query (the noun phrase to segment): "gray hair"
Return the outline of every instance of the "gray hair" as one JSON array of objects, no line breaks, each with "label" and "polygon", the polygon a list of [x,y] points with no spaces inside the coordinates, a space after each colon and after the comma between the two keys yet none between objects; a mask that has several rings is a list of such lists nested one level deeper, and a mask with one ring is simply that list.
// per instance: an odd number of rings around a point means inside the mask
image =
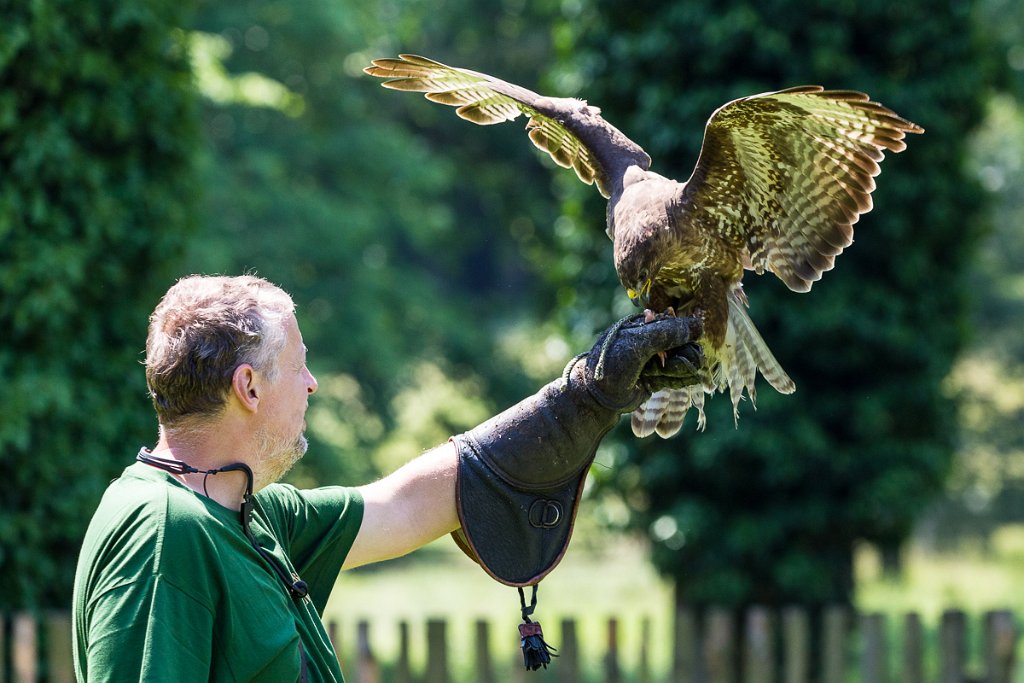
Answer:
[{"label": "gray hair", "polygon": [[166,293],[150,317],[145,363],[147,384],[161,426],[166,427],[216,417],[225,407],[235,369],[242,364],[248,364],[273,379],[277,373],[276,360],[286,344],[285,322],[294,311],[294,304],[290,296],[277,286],[259,277],[246,275],[234,277],[214,276],[192,276],[181,279]]}]

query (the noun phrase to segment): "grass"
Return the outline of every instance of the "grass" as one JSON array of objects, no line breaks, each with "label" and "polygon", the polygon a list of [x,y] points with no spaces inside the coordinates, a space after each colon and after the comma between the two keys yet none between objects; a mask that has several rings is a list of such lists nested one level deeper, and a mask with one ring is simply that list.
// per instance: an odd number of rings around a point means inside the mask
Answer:
[{"label": "grass", "polygon": [[[381,663],[397,659],[399,621],[409,622],[411,655],[414,670],[422,670],[425,659],[426,619],[441,618],[448,622],[449,661],[456,680],[471,681],[474,620],[485,619],[490,623],[492,652],[496,661],[510,666],[518,656],[519,597],[516,590],[495,582],[444,538],[410,557],[342,574],[324,617],[341,627],[343,668],[350,669],[357,621],[369,620],[375,655]],[[633,671],[639,658],[641,620],[649,618],[654,636],[649,646],[657,680],[665,673],[671,656],[668,636],[672,621],[672,588],[648,565],[643,545],[623,541],[593,548],[574,543],[562,564],[541,583],[536,617],[552,644],[559,645],[561,618],[577,618],[581,659],[591,680],[596,680],[606,648],[606,622],[612,615],[619,619],[620,661],[625,671]],[[1011,609],[1020,620],[1024,615],[1024,526],[1007,528],[995,535],[988,549],[967,547],[954,554],[934,554],[915,547],[905,555],[903,577],[896,581],[883,576],[877,556],[869,547],[858,550],[856,563],[857,587],[855,603],[860,612],[881,612],[887,615],[889,639],[898,647],[902,620],[907,611],[921,614],[929,645],[929,661],[934,661],[938,626],[943,609],[958,608],[968,612],[973,672],[980,672],[981,658],[978,648],[980,616],[989,609]],[[1024,661],[1024,646],[1019,644],[1017,661]],[[530,676],[538,681],[555,680],[549,675]],[[900,663],[893,649],[892,667]],[[1024,670],[1015,679],[1024,683]]]},{"label": "grass", "polygon": [[991,547],[986,549],[979,545],[962,547],[957,552],[931,553],[915,547],[905,554],[903,576],[898,580],[887,579],[882,574],[877,557],[870,549],[862,549],[857,556],[858,591],[856,600],[860,609],[890,612],[918,611],[925,620],[937,620],[944,609],[954,606],[975,614],[991,609],[1011,609],[1024,616],[1024,527],[1005,527],[993,536]]}]

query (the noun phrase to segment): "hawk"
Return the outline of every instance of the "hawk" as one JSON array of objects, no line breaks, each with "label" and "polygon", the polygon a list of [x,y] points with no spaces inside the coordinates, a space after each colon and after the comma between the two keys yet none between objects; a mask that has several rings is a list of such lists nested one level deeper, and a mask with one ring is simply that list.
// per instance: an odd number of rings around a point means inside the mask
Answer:
[{"label": "hawk", "polygon": [[703,321],[701,383],[692,387],[658,391],[632,415],[633,432],[641,437],[656,433],[666,438],[678,432],[689,407],[698,411],[697,429],[705,428],[704,394],[729,389],[736,421],[744,390],[753,404],[758,370],[774,389],[787,395],[796,388],[747,315],[748,302],[741,283],[744,270],[773,273],[795,292],[807,292],[853,240],[853,225],[868,211],[884,151],[902,152],[906,133],[923,133],[923,129],[860,92],[807,85],[740,98],[717,108],[706,124],[702,146],[693,174],[684,184],[652,172],[650,155],[602,117],[599,109],[580,99],[548,97],[482,73],[446,65],[419,55],[374,60],[364,72],[385,79],[386,88],[424,93],[427,100],[456,107],[459,117],[483,126],[526,116],[529,139],[562,167],[572,168],[583,183],[594,184],[607,200],[607,234],[614,241],[614,267],[631,301],[650,311],[693,314]]}]

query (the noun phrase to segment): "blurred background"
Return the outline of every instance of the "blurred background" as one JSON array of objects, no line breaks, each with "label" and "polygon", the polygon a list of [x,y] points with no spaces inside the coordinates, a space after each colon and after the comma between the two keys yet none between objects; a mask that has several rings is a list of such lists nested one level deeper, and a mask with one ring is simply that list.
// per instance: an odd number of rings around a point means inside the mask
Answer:
[{"label": "blurred background", "polygon": [[[732,98],[806,83],[861,90],[927,129],[884,163],[872,211],[857,224],[855,242],[810,294],[794,295],[772,277],[746,277],[752,318],[799,389],[787,397],[765,385],[734,426],[725,397],[710,400],[707,431],[695,432],[692,416],[674,440],[635,440],[623,423],[599,450],[569,559],[542,584],[540,615],[651,617],[665,625],[676,608],[849,604],[859,610],[920,611],[930,625],[943,608],[1024,610],[1024,337],[1020,332],[1024,295],[1024,5],[1010,0],[768,0],[613,1],[609,0],[247,0],[243,2],[71,0],[1,0],[0,19],[0,471],[8,480],[0,499],[0,612],[68,607],[79,540],[105,486],[157,432],[140,365],[148,314],[175,279],[189,273],[258,273],[293,293],[319,391],[308,413],[310,452],[288,478],[299,485],[367,482],[535,391],[630,307],[614,276],[602,197],[532,147],[518,122],[485,129],[415,95],[391,93],[361,71],[372,59],[408,52],[491,74],[546,94],[583,97],[650,153],[658,172],[684,181],[696,161],[706,117]],[[327,614],[344,625],[372,615],[386,652],[394,619],[498,617],[514,635],[519,596],[491,581],[445,539],[409,558],[343,575]]]}]

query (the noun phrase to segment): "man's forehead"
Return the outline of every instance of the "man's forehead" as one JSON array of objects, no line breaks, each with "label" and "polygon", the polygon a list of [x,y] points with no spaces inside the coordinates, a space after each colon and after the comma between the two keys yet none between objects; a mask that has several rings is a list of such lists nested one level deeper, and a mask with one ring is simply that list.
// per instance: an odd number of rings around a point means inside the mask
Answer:
[{"label": "man's forehead", "polygon": [[304,354],[307,350],[306,346],[304,343],[303,338],[296,319],[294,315],[289,315],[285,323],[289,343],[296,345]]}]

